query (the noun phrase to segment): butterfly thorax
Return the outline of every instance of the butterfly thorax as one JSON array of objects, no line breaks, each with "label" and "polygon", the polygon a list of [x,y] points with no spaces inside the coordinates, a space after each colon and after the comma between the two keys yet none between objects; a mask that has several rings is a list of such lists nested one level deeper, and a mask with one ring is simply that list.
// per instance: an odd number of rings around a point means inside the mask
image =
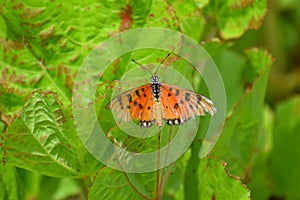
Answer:
[{"label": "butterfly thorax", "polygon": [[160,91],[161,84],[160,84],[158,76],[152,76],[150,80],[151,80],[150,86],[151,85],[152,92],[157,103],[158,101],[159,103],[159,99],[161,90]]}]

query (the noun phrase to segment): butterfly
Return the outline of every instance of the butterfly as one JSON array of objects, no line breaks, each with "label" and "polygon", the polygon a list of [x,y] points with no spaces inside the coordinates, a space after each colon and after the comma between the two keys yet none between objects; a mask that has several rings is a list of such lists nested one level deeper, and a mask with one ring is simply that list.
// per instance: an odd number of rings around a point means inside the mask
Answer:
[{"label": "butterfly", "polygon": [[[151,127],[154,123],[159,127],[161,127],[164,121],[168,125],[182,125],[190,119],[195,119],[195,116],[200,116],[205,115],[206,112],[213,116],[218,110],[213,106],[213,102],[206,97],[184,88],[174,85],[159,82],[159,78],[155,72],[150,79],[151,82],[129,90],[115,97],[107,104],[106,108],[118,113],[116,117],[125,122],[131,120],[135,120],[139,121],[141,127]],[[162,64],[170,54],[160,63]],[[132,59],[132,61],[140,65],[139,63]],[[157,71],[160,65],[159,65],[156,70]]]}]

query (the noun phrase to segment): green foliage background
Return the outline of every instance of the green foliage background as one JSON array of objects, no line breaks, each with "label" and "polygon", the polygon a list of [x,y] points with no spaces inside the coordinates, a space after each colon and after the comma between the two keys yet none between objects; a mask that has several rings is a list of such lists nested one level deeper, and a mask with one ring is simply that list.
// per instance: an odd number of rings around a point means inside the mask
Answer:
[{"label": "green foliage background", "polygon": [[[300,182],[299,163],[300,151],[298,147],[300,140],[300,97],[299,42],[300,6],[297,0],[285,0],[271,1],[267,4],[266,0],[194,0],[190,1],[174,0],[97,1],[93,0],[82,1],[30,0],[0,0],[0,122],[1,136],[0,199],[142,199],[251,199],[299,199]],[[78,68],[93,48],[107,38],[120,32],[140,27],[163,27],[182,32],[200,43],[210,54],[217,65],[223,78],[227,96],[227,118],[220,138],[214,149],[208,157],[200,160],[198,154],[201,143],[201,135],[209,118],[203,118],[199,132],[190,149],[175,163],[166,169],[170,174],[165,176],[166,185],[160,193],[156,190],[158,184],[155,172],[142,174],[130,174],[113,170],[104,166],[86,151],[76,133],[72,118],[71,102],[73,82]],[[155,62],[165,56],[165,52],[145,50],[122,56],[103,76],[108,83],[99,83],[99,96],[103,96],[105,89],[132,67],[131,58],[147,63]],[[197,91],[205,94],[205,86],[196,79],[191,69],[184,61],[178,60],[173,66],[188,79]],[[123,142],[135,150],[142,150],[132,138],[122,137]],[[100,113],[98,118],[107,124],[107,128],[112,127],[111,117]],[[99,109],[108,101],[101,98],[97,105]],[[148,145],[141,145],[148,150]]]}]

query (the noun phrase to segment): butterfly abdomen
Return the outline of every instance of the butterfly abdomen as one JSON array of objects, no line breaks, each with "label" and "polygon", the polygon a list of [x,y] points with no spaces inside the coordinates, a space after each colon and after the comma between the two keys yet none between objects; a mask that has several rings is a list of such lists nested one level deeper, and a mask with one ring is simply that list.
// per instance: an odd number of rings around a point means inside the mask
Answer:
[{"label": "butterfly abdomen", "polygon": [[162,116],[163,116],[161,105],[159,102],[155,102],[155,104],[153,108],[153,116],[155,120],[156,124],[158,127],[162,126],[162,118],[163,120]]}]

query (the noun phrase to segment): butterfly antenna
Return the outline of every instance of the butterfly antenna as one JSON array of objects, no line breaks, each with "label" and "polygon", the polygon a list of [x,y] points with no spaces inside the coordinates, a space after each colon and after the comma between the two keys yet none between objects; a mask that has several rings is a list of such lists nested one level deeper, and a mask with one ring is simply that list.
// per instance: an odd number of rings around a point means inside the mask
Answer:
[{"label": "butterfly antenna", "polygon": [[166,60],[170,55],[170,53],[168,53],[168,54],[161,62],[156,69],[154,74],[156,75],[157,72],[159,68]]},{"label": "butterfly antenna", "polygon": [[136,61],[137,60],[132,59],[132,61],[147,71],[153,76],[153,73],[148,69],[144,66]]}]

